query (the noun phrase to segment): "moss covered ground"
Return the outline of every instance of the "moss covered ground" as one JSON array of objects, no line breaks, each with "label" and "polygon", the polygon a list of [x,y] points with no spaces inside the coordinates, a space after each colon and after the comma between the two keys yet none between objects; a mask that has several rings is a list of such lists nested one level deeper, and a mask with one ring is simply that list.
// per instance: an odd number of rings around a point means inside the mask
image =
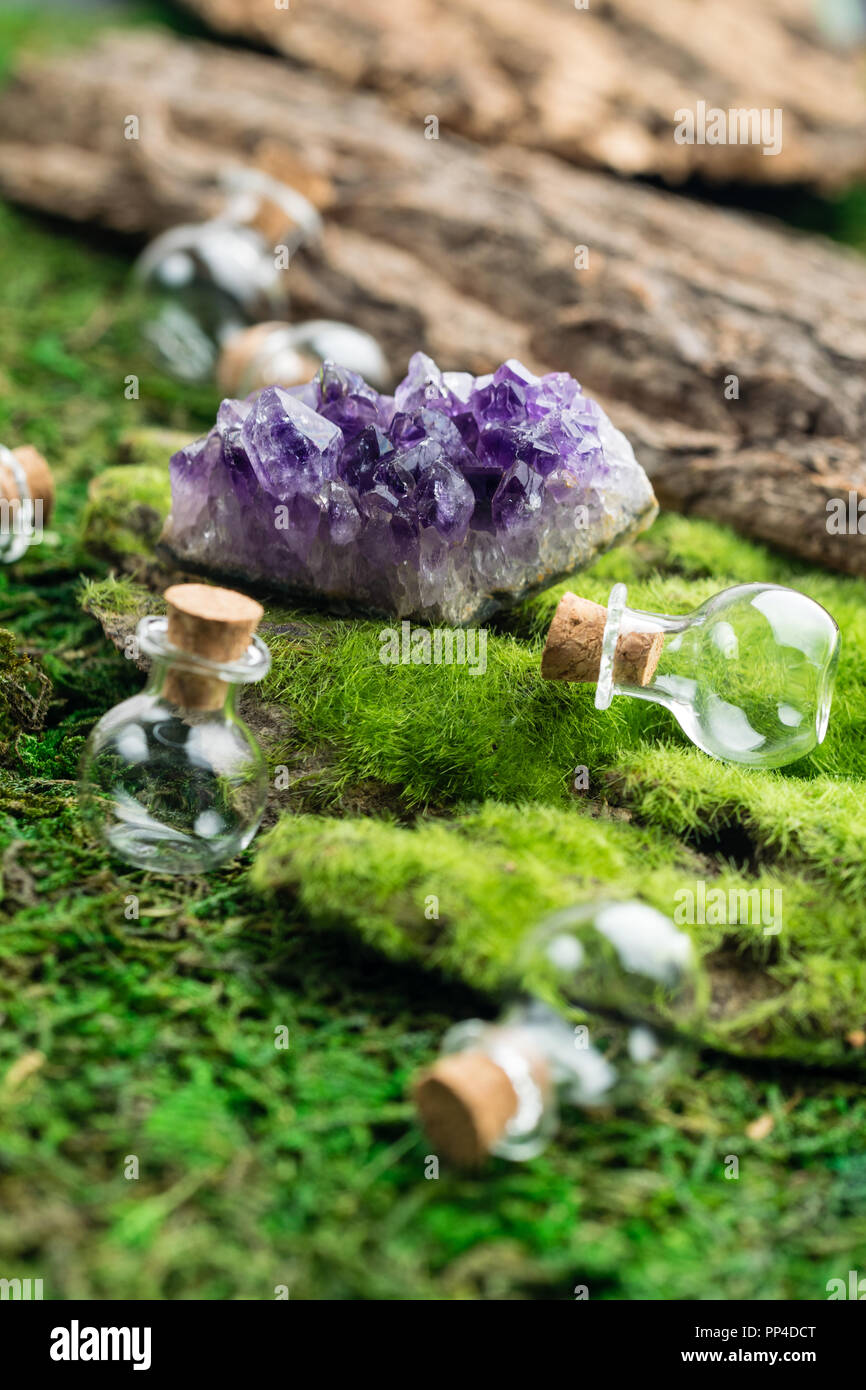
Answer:
[{"label": "moss covered ground", "polygon": [[[129,250],[1,207],[0,439],[43,447],[60,479],[56,519],[42,544],[0,581],[0,636],[0,1273],[44,1278],[47,1298],[271,1298],[277,1285],[308,1298],[570,1298],[580,1284],[595,1298],[815,1298],[864,1258],[866,1171],[860,1032],[866,1025],[863,932],[866,612],[863,583],[804,567],[708,523],[663,516],[636,546],[609,554],[580,583],[602,602],[613,580],[626,579],[632,604],[683,612],[729,582],[761,578],[802,587],[833,611],[843,631],[843,656],[830,733],[818,753],[782,773],[750,773],[715,763],[691,749],[662,710],[621,699],[599,715],[588,689],[547,686],[538,679],[539,646],[562,585],[491,628],[485,676],[457,667],[384,667],[378,659],[380,624],[267,606],[274,666],[262,699],[276,718],[265,741],[276,782],[266,829],[243,859],[204,879],[178,882],[126,871],[89,840],[78,819],[74,777],[85,737],[96,717],[142,682],[94,617],[116,636],[154,601],[151,548],[167,503],[166,440],[154,431],[200,432],[212,419],[216,397],[177,388],[140,357],[138,304],[128,288]],[[494,1013],[521,981],[519,943],[545,910],[597,892],[636,893],[670,913],[675,890],[696,880],[783,890],[784,929],[770,937],[756,924],[693,928],[714,1008],[671,1052],[662,1078],[615,1112],[566,1115],[557,1141],[533,1163],[425,1178],[426,1143],[406,1101],[407,1083],[453,1019]],[[13,14],[0,20],[0,68],[21,46],[86,38],[93,21],[59,20],[53,31]],[[854,241],[864,237],[853,197],[835,217]],[[124,377],[140,374],[140,400],[124,399]],[[168,16],[168,6],[140,5],[139,19]],[[588,787],[574,790],[575,767],[588,768]],[[439,919],[424,916],[428,896],[439,899]],[[621,1050],[621,1030],[609,1025],[608,1046]]]}]

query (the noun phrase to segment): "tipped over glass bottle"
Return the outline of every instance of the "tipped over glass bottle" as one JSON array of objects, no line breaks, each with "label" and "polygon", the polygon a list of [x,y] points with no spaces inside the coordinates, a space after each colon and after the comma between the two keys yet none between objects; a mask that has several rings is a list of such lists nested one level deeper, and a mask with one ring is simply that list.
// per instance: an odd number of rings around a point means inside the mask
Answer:
[{"label": "tipped over glass bottle", "polygon": [[[570,907],[544,920],[527,938],[522,953],[522,973],[534,995],[492,1024],[473,1018],[450,1029],[443,1040],[440,1058],[416,1079],[412,1095],[422,1123],[437,1152],[462,1167],[479,1167],[490,1154],[518,1161],[539,1155],[556,1130],[560,1105],[589,1109],[634,1098],[668,1071],[677,1054],[663,1056],[649,1022],[674,1023],[696,1013],[695,963],[691,941],[670,919],[640,901],[603,901]],[[627,1021],[627,1066],[624,1074],[590,1041],[587,1026],[569,1024],[558,1010],[577,1003]]]},{"label": "tipped over glass bottle", "polygon": [[563,596],[552,621],[542,659],[542,675],[549,680],[596,681],[596,708],[607,709],[614,695],[626,695],[659,704],[670,711],[696,747],[716,758],[762,768],[781,767],[806,755],[822,742],[827,729],[840,645],[839,628],[827,611],[804,593],[781,586],[753,583],[733,586],[718,593],[689,615],[678,617],[628,608],[625,584],[614,585],[606,608],[570,593]]},{"label": "tipped over glass bottle", "polygon": [[415,1079],[412,1097],[425,1131],[439,1153],[463,1168],[479,1167],[490,1155],[525,1161],[541,1153],[557,1128],[560,1102],[589,1106],[603,1104],[617,1077],[616,1070],[592,1044],[583,1040],[565,1020],[537,1000],[513,1007],[495,1024],[472,1018],[453,1027],[444,1035],[440,1059]]},{"label": "tipped over glass bottle", "polygon": [[382,349],[372,335],[343,322],[331,320],[312,320],[295,324],[272,322],[260,323],[229,338],[220,355],[217,365],[217,380],[220,387],[229,397],[243,398],[269,385],[289,387],[305,384],[317,373],[324,362],[329,360],[361,375],[368,384],[384,392],[391,381],[390,367]]},{"label": "tipped over glass bottle", "polygon": [[[547,918],[525,939],[520,968],[533,996],[490,1024],[471,1018],[446,1032],[439,1058],[413,1082],[413,1102],[435,1151],[462,1168],[478,1168],[490,1154],[511,1159],[536,1158],[555,1133],[561,1104],[586,1109],[629,1101],[656,1084],[678,1064],[676,1051],[663,1054],[649,1023],[670,1027],[697,1016],[701,995],[691,940],[667,917],[642,901],[581,903]],[[589,1039],[588,1027],[567,1023],[559,1009],[576,1003],[627,1023],[627,1068],[622,1073]]]},{"label": "tipped over glass bottle", "polygon": [[145,690],[111,709],[94,727],[86,747],[81,770],[82,811],[87,822],[112,850],[131,865],[166,874],[192,874],[212,869],[247,847],[259,826],[268,794],[267,764],[253,735],[236,713],[235,700],[239,685],[262,679],[271,665],[268,650],[254,632],[263,611],[258,603],[236,592],[200,584],[183,584],[166,590],[167,617],[144,617],[137,627],[139,649],[153,660]]},{"label": "tipped over glass bottle", "polygon": [[571,1004],[667,1029],[695,1023],[705,1004],[706,981],[699,971],[691,938],[664,914],[640,900],[600,900],[570,906],[545,918],[526,940],[521,953],[522,971],[534,993],[555,1005]]}]

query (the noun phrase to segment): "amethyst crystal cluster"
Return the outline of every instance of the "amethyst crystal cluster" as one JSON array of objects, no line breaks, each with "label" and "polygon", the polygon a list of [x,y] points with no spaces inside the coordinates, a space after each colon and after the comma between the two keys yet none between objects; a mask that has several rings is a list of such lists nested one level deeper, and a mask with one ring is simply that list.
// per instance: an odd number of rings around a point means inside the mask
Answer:
[{"label": "amethyst crystal cluster", "polygon": [[171,459],[172,510],[162,542],[177,561],[200,570],[392,614],[455,624],[469,624],[575,571],[617,541],[647,524],[656,512],[653,491],[628,442],[594,401],[564,372],[537,377],[513,359],[488,376],[441,371],[429,357],[417,352],[393,397],[381,395],[355,373],[326,362],[311,383],[288,390],[271,386],[245,401],[224,400],[212,431]]}]

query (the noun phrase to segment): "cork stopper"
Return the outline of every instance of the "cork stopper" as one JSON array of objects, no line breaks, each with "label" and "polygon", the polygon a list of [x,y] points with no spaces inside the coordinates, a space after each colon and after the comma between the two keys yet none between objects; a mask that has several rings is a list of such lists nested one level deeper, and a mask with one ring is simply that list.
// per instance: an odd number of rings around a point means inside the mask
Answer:
[{"label": "cork stopper", "polygon": [[[32,501],[42,500],[42,524],[47,524],[54,507],[55,494],[53,478],[49,467],[44,457],[33,446],[21,446],[12,450],[25,476]],[[0,495],[10,501],[19,500],[19,490],[15,479],[10,469],[0,464]]]},{"label": "cork stopper", "polygon": [[[413,1089],[413,1100],[423,1127],[438,1152],[457,1165],[468,1168],[481,1166],[503,1135],[509,1122],[518,1111],[518,1098],[513,1085],[503,1068],[482,1051],[465,1051],[442,1057],[416,1079]],[[528,1058],[534,1079],[546,1094],[551,1085],[547,1066],[540,1057]]]},{"label": "cork stopper", "polygon": [[[607,608],[567,591],[560,601],[550,626],[541,662],[541,674],[544,679],[594,683],[599,677],[603,636],[607,618]],[[613,677],[615,683],[642,686],[649,684],[656,670],[664,642],[664,632],[657,630],[650,632],[627,632],[620,635],[615,651]]]},{"label": "cork stopper", "polygon": [[233,334],[222,349],[217,363],[217,378],[220,389],[231,397],[244,396],[263,387],[274,385],[285,387],[300,385],[310,381],[321,365],[318,359],[308,354],[271,341],[276,334],[287,330],[289,325],[277,322],[265,322]]},{"label": "cork stopper", "polygon": [[257,230],[267,245],[278,245],[291,239],[295,230],[295,224],[281,205],[277,201],[264,197],[249,219],[249,225]]},{"label": "cork stopper", "polygon": [[257,168],[272,178],[297,190],[315,207],[322,212],[336,203],[336,189],[331,179],[316,168],[288,145],[271,137],[258,142],[254,154],[254,162]]},{"label": "cork stopper", "polygon": [[[332,205],[336,196],[336,191],[330,179],[315,169],[288,146],[278,141],[269,139],[259,142],[254,154],[254,167],[276,185],[282,185],[287,191],[299,195],[310,205],[310,210],[322,210]],[[250,220],[250,225],[255,227],[268,244],[278,244],[291,237],[298,230],[304,231],[305,227],[291,214],[275,188],[273,198],[264,193]]]},{"label": "cork stopper", "polygon": [[[197,583],[172,585],[164,593],[168,611],[167,639],[173,647],[210,661],[226,663],[238,660],[246,650],[264,611],[258,602],[235,591]],[[167,675],[164,689],[166,699],[182,708],[193,710],[212,710],[222,707],[226,692],[226,682],[208,674],[172,666]]]}]

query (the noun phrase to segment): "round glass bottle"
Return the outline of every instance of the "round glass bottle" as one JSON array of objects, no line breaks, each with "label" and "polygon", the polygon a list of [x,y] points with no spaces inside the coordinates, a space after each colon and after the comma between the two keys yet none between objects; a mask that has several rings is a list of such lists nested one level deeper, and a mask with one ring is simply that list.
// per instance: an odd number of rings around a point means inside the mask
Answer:
[{"label": "round glass bottle", "polygon": [[552,622],[542,660],[542,675],[551,680],[597,681],[595,707],[606,710],[616,694],[658,703],[671,712],[696,747],[716,758],[762,768],[781,767],[804,756],[822,742],[827,729],[840,646],[839,627],[823,607],[803,593],[778,585],[751,583],[727,587],[685,617],[629,609],[625,584],[614,585],[606,608],[570,593],[563,596]]},{"label": "round glass bottle", "polygon": [[693,1022],[705,1005],[705,986],[690,937],[673,923],[671,918],[639,900],[601,900],[572,905],[547,917],[527,938],[521,952],[522,971],[534,993],[556,1006],[567,1003],[655,1025],[671,1026]]},{"label": "round glass bottle", "polygon": [[[443,1040],[440,1058],[417,1078],[412,1093],[422,1123],[437,1151],[462,1167],[477,1167],[491,1154],[514,1160],[530,1159],[540,1153],[557,1128],[559,1106],[592,1110],[602,1105],[633,1103],[677,1064],[673,1049],[665,1057],[651,1024],[660,1023],[666,1028],[696,1019],[703,1000],[691,941],[670,919],[641,901],[601,901],[576,904],[545,919],[527,938],[521,950],[521,973],[533,995],[492,1023],[472,1018],[449,1029]],[[590,1039],[588,1026],[572,1026],[560,1012],[577,1003],[628,1029],[621,1051],[629,1058],[622,1073]]]},{"label": "round glass bottle", "polygon": [[309,382],[325,361],[330,360],[357,373],[379,391],[386,391],[391,381],[390,369],[382,348],[371,335],[346,323],[330,320],[313,320],[294,324],[275,322],[260,323],[229,338],[221,352],[217,368],[217,378],[220,388],[230,397],[241,398],[270,385],[292,387]]},{"label": "round glass bottle", "polygon": [[153,660],[145,690],[111,709],[94,727],[84,754],[81,778],[82,807],[86,820],[111,849],[130,864],[164,874],[188,874],[206,871],[233,857],[251,842],[263,815],[268,789],[267,766],[256,740],[235,710],[237,686],[263,678],[270,666],[269,650],[253,632],[264,611],[257,602],[235,592],[199,584],[186,584],[167,589],[168,616],[143,618],[136,632],[140,650]]}]

